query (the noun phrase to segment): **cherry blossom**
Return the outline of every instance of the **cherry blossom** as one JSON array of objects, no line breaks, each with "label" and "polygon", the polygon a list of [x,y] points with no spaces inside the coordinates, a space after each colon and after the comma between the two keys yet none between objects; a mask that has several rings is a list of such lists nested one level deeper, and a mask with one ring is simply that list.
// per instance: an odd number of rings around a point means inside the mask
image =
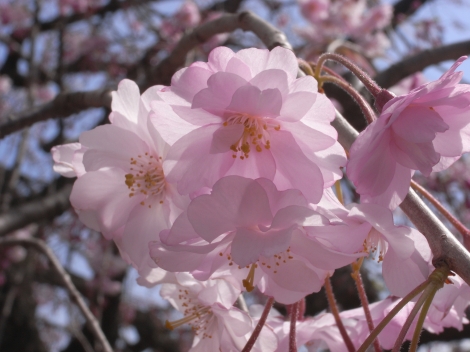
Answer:
[{"label": "cherry blossom", "polygon": [[157,275],[151,271],[156,266],[149,256],[147,243],[155,238],[159,231],[168,228],[190,199],[179,195],[171,184],[166,181],[162,165],[169,147],[161,138],[152,124],[148,123],[149,101],[158,98],[157,92],[159,87],[150,88],[141,97],[137,86],[133,81],[125,80],[120,83],[117,93],[113,92],[112,109],[110,117],[111,124],[98,127],[81,135],[80,143],[56,147],[53,152],[56,170],[69,177],[76,175],[78,178],[73,187],[70,200],[82,221],[88,226],[103,233],[106,238],[115,240],[124,259],[136,267],[144,278]]},{"label": "cherry blossom", "polygon": [[470,104],[470,89],[468,85],[458,84],[462,77],[462,72],[454,72],[467,57],[462,57],[445,73],[437,80],[416,88],[408,94],[394,98],[386,103],[379,118],[370,125],[359,136],[351,148],[349,161],[347,167],[347,175],[353,182],[363,201],[385,205],[393,209],[402,202],[408,191],[411,177],[416,169],[426,176],[434,171],[440,171],[448,167],[465,152],[470,150],[470,121],[467,116],[468,108]]},{"label": "cherry blossom", "polygon": [[[232,306],[240,293],[235,288],[233,284],[224,279],[210,280],[203,282],[196,281],[190,275],[181,273],[176,275],[177,282],[173,284],[164,284],[160,292],[161,296],[166,299],[178,310],[184,314],[184,318],[171,322],[167,321],[166,326],[172,330],[184,324],[189,324],[195,333],[195,338],[190,352],[219,350],[223,352],[241,351],[250,337],[255,325],[254,322],[248,314]],[[277,346],[277,338],[270,329],[263,329],[260,338],[251,351],[273,351]]]},{"label": "cherry blossom", "polygon": [[378,262],[382,262],[382,271],[385,282],[391,293],[397,296],[403,297],[427,278],[430,273],[428,263],[431,257],[431,253],[428,243],[422,234],[415,229],[404,226],[394,226],[392,213],[389,209],[373,204],[350,204],[347,209],[341,205],[334,195],[330,190],[324,193],[324,197],[315,210],[327,217],[333,226],[328,227],[320,226],[305,229],[315,234],[315,237],[323,243],[328,243],[332,249],[341,252],[361,252],[370,253]]},{"label": "cherry blossom", "polygon": [[[336,141],[337,133],[330,124],[335,115],[333,105],[324,95],[318,94],[316,81],[310,76],[297,79],[297,61],[292,51],[279,47],[272,50],[248,49],[233,53],[229,48],[219,47],[211,52],[208,63],[197,62],[173,75],[171,87],[162,89],[159,95],[165,102],[153,101],[151,117],[164,140],[172,145],[164,165],[168,181],[177,183],[178,191],[182,194],[188,194],[202,187],[212,187],[217,180],[226,175],[238,175],[251,178],[263,177],[273,181],[280,190],[297,188],[312,202],[319,202],[324,187],[330,186],[341,177],[340,166],[344,165],[345,159],[344,151]],[[168,103],[180,118],[175,118],[164,113]]]},{"label": "cherry blossom", "polygon": [[158,266],[170,271],[191,271],[198,279],[206,279],[213,276],[216,271],[230,270],[233,276],[243,278],[243,286],[250,291],[256,286],[264,293],[283,303],[292,304],[312,292],[317,291],[322,287],[325,277],[335,269],[350,263],[363,254],[347,251],[336,251],[332,247],[318,241],[307,229],[329,224],[327,219],[310,208],[304,196],[297,190],[278,191],[272,182],[266,179],[251,180],[237,176],[226,176],[215,184],[211,194],[202,195],[193,199],[185,212],[178,217],[169,231],[163,231],[160,235],[162,241],[151,244],[151,254]]}]

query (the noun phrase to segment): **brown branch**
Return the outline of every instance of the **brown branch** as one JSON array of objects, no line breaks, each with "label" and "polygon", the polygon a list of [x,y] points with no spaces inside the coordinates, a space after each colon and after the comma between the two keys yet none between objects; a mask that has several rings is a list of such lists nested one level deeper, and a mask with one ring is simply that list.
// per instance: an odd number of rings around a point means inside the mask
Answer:
[{"label": "brown branch", "polygon": [[387,69],[377,74],[374,78],[377,84],[383,88],[388,88],[396,84],[401,80],[415,73],[422,71],[427,67],[448,60],[456,60],[462,56],[470,54],[470,40],[468,40],[432,49],[425,50],[417,54],[407,58],[391,66]]},{"label": "brown branch", "polygon": [[160,84],[169,85],[172,77],[176,70],[184,65],[186,56],[188,52],[197,46],[205,42],[215,35],[228,32],[232,32],[239,28],[245,31],[252,31],[263,43],[270,50],[277,46],[281,46],[290,49],[292,49],[284,33],[253,13],[248,11],[235,14],[226,14],[212,21],[206,23],[196,28],[191,32],[183,36],[170,55],[159,63],[150,74],[151,78],[147,84]]},{"label": "brown branch", "polygon": [[9,121],[0,125],[0,138],[29,126],[37,122],[43,121],[52,118],[66,117],[90,108],[110,107],[111,103],[111,91],[107,90],[97,90],[95,91],[65,93],[59,94],[55,99],[50,102],[26,112],[18,116],[10,118]]},{"label": "brown branch", "polygon": [[54,218],[62,213],[70,207],[69,198],[72,187],[72,185],[66,185],[55,193],[44,197],[40,199],[31,201],[13,208],[5,212],[0,215],[0,236],[3,236],[16,230],[35,222]]},{"label": "brown branch", "polygon": [[[425,236],[433,254],[433,264],[436,268],[441,266],[443,262],[453,271],[459,275],[466,283],[470,285],[470,254],[465,248],[442,223],[418,196],[414,191],[410,189],[407,196],[400,206],[403,211],[410,219],[419,231]],[[348,151],[359,133],[337,112],[336,117],[332,124],[338,132],[338,142]]]},{"label": "brown branch", "polygon": [[[149,78],[140,89],[145,89],[154,84],[164,84],[168,86],[171,82],[171,78],[178,68],[184,65],[187,53],[196,46],[206,41],[216,34],[230,32],[239,29],[246,31],[251,31],[261,39],[268,49],[272,49],[277,46],[292,49],[284,33],[251,12],[242,12],[238,14],[228,14],[206,23],[196,28],[190,33],[183,37],[169,56],[160,62],[148,75]],[[0,126],[0,138],[40,121],[44,121],[50,118],[61,118],[94,107],[111,107],[111,95],[109,90],[95,90],[97,91],[68,93],[59,94],[55,99],[48,103],[11,119]]]},{"label": "brown branch", "polygon": [[47,256],[53,267],[62,278],[64,284],[68,291],[72,299],[77,305],[84,316],[90,329],[96,338],[101,344],[104,351],[109,352],[113,351],[107,340],[96,319],[91,312],[75,286],[74,286],[70,277],[63,267],[58,259],[48,246],[42,240],[31,238],[26,239],[10,238],[0,238],[0,246],[8,246],[19,245],[28,247],[32,247]]}]

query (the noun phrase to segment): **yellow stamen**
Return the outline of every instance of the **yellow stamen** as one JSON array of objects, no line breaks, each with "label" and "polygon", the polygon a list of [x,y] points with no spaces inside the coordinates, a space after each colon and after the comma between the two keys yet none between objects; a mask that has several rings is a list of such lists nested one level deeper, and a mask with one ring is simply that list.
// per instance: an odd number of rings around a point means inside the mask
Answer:
[{"label": "yellow stamen", "polygon": [[242,281],[244,287],[246,288],[247,292],[251,292],[254,288],[254,279],[255,269],[257,268],[257,264],[252,264],[249,272],[247,276],[247,278]]}]

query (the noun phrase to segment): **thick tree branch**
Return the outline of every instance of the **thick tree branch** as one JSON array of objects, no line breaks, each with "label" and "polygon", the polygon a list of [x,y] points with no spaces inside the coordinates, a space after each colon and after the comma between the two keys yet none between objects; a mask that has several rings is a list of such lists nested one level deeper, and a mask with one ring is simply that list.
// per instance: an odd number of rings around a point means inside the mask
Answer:
[{"label": "thick tree branch", "polygon": [[[470,254],[465,248],[454,236],[440,221],[417,195],[413,190],[410,190],[407,196],[400,206],[403,211],[410,219],[419,231],[425,236],[433,254],[433,264],[438,268],[442,262],[447,264],[449,268],[460,276],[466,283],[470,285]],[[338,142],[348,151],[359,133],[337,112],[336,117],[332,124],[339,133]]]},{"label": "thick tree branch", "polygon": [[16,230],[24,227],[32,223],[54,218],[62,213],[70,207],[69,197],[73,185],[65,185],[65,186],[53,194],[46,196],[43,198],[26,203],[13,208],[5,212],[0,215],[0,236],[3,236]]},{"label": "thick tree branch", "polygon": [[159,63],[151,73],[151,78],[147,84],[159,84],[170,85],[172,77],[176,70],[184,65],[187,53],[197,46],[205,42],[215,35],[228,32],[232,32],[237,29],[241,29],[245,31],[252,31],[264,44],[270,50],[277,46],[281,46],[290,49],[292,49],[284,33],[261,18],[251,12],[247,11],[236,14],[226,14],[212,21],[206,23],[196,28],[190,33],[183,36],[170,55]]},{"label": "thick tree branch", "polygon": [[29,126],[37,122],[44,121],[50,118],[66,117],[90,108],[110,107],[111,103],[111,91],[105,90],[94,91],[67,93],[60,94],[53,100],[48,103],[33,109],[11,119],[7,122],[0,125],[0,138]]},{"label": "thick tree branch", "polygon": [[84,316],[90,329],[101,344],[104,351],[109,352],[113,351],[102,331],[96,319],[91,312],[75,286],[74,286],[70,277],[63,267],[58,259],[49,247],[42,240],[31,238],[0,238],[0,246],[10,246],[19,245],[27,247],[32,247],[47,256],[54,269],[61,277],[66,288],[69,292],[71,298],[77,305]]},{"label": "thick tree branch", "polygon": [[448,60],[456,60],[462,56],[470,54],[470,40],[423,51],[415,55],[402,60],[376,75],[374,78],[377,84],[383,88],[388,88],[396,84],[401,80],[415,73],[422,71],[427,67]]}]

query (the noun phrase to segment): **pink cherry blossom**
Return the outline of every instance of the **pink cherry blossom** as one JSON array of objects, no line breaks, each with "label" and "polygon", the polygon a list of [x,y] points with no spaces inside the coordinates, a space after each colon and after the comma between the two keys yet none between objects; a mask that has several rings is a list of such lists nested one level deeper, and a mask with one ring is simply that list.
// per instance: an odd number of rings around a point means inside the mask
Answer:
[{"label": "pink cherry blossom", "polygon": [[393,209],[402,202],[408,191],[411,177],[415,170],[419,170],[423,175],[428,176],[433,171],[440,171],[448,167],[464,153],[470,150],[470,120],[467,115],[470,102],[470,86],[458,83],[462,76],[462,72],[454,72],[467,57],[462,57],[445,73],[437,80],[416,88],[408,94],[394,98],[386,103],[379,118],[370,125],[359,136],[351,148],[349,161],[347,167],[347,175],[353,182],[363,201],[385,205]]},{"label": "pink cherry blossom", "polygon": [[[298,347],[303,346],[303,350],[311,352],[323,350],[329,350],[332,352],[344,352],[348,351],[343,339],[338,329],[334,318],[332,314],[331,313],[321,314],[313,318],[309,317],[302,321],[296,322],[296,341]],[[279,340],[278,349],[274,352],[281,352],[288,351],[290,322],[278,319],[272,319],[267,323],[272,326]],[[354,326],[358,323],[353,319],[342,319],[343,324],[352,340],[354,340],[357,334]]]},{"label": "pink cherry blossom", "polygon": [[[414,306],[414,302],[410,302],[400,311],[382,331],[378,337],[379,342],[381,347],[387,350],[392,349],[404,323],[409,315]],[[352,341],[357,349],[363,343],[370,333],[365,317],[363,308],[359,306],[359,308],[342,312],[340,313],[341,319],[347,321],[349,326],[353,327],[354,333],[350,334]],[[369,307],[374,325],[377,326],[383,319],[400,301],[397,297],[390,296],[383,300],[369,305]],[[410,340],[413,334],[416,322],[416,318],[407,333],[406,339]],[[354,320],[356,324],[350,324],[350,320]]]},{"label": "pink cherry blossom", "polygon": [[314,235],[303,229],[302,225],[315,226],[329,225],[328,220],[310,208],[304,196],[297,190],[278,191],[272,182],[266,179],[251,180],[237,176],[226,176],[216,183],[210,195],[202,195],[193,199],[184,213],[179,216],[169,231],[163,231],[160,235],[162,241],[151,244],[151,255],[159,266],[170,271],[191,271],[198,279],[206,279],[213,276],[216,271],[231,270],[231,275],[242,278],[245,287],[250,291],[255,285],[264,293],[275,298],[278,302],[290,304],[321,288],[325,277],[335,269],[350,263],[363,254],[337,251],[315,239]]},{"label": "pink cherry blossom", "polygon": [[[211,52],[208,63],[197,62],[173,75],[171,87],[163,89],[159,95],[165,102],[153,101],[151,118],[164,139],[172,146],[164,165],[168,181],[177,183],[178,191],[182,194],[188,194],[202,187],[212,187],[215,182],[225,175],[238,175],[251,178],[263,177],[273,181],[280,190],[298,188],[312,202],[318,202],[324,187],[330,186],[342,176],[339,168],[344,162],[344,151],[336,141],[337,133],[329,123],[334,119],[334,106],[325,96],[317,93],[317,84],[313,77],[296,78],[298,69],[296,57],[291,51],[278,47],[271,51],[258,49],[247,49],[234,53],[226,47],[218,47]],[[169,103],[179,117],[175,118],[163,112]]]},{"label": "pink cherry blossom", "polygon": [[155,238],[161,230],[168,228],[189,201],[189,197],[179,195],[171,184],[166,181],[163,171],[162,164],[169,147],[161,138],[158,133],[148,121],[149,101],[158,98],[157,92],[159,87],[150,88],[141,97],[137,86],[133,81],[125,80],[120,83],[117,92],[113,92],[112,109],[110,117],[111,124],[99,127],[81,134],[80,143],[56,147],[53,151],[56,170],[69,177],[78,176],[73,188],[70,199],[81,220],[88,226],[103,233],[106,238],[114,239],[124,259],[136,267],[148,285],[151,279],[155,283],[154,263],[149,256],[147,243]]},{"label": "pink cherry blossom", "polygon": [[389,209],[373,204],[351,204],[348,210],[342,206],[331,192],[325,192],[324,197],[315,210],[327,217],[334,226],[326,227],[311,227],[305,226],[306,230],[315,234],[315,237],[323,243],[328,243],[335,251],[352,253],[363,251],[370,254],[382,263],[382,272],[386,284],[391,293],[402,298],[418,285],[427,279],[430,272],[428,265],[431,255],[430,248],[424,236],[415,229],[403,226],[394,226],[392,213]]},{"label": "pink cherry blossom", "polygon": [[[229,352],[242,350],[249,338],[255,326],[254,322],[248,314],[234,307],[233,303],[241,292],[235,289],[233,284],[224,279],[210,280],[203,282],[196,281],[189,274],[176,274],[177,282],[173,284],[164,284],[160,292],[162,297],[169,300],[174,307],[184,314],[183,318],[176,321],[166,323],[168,328],[173,329],[185,324],[189,324],[196,335],[190,351],[195,352],[216,351]],[[277,346],[277,338],[270,329],[263,329],[261,338],[255,345],[252,351],[263,352],[273,351]]]},{"label": "pink cherry blossom", "polygon": [[329,6],[330,0],[299,0],[298,3],[299,3],[301,12],[304,17],[313,22],[315,22],[320,19],[324,19],[328,17],[329,13],[328,8],[329,10]]}]

